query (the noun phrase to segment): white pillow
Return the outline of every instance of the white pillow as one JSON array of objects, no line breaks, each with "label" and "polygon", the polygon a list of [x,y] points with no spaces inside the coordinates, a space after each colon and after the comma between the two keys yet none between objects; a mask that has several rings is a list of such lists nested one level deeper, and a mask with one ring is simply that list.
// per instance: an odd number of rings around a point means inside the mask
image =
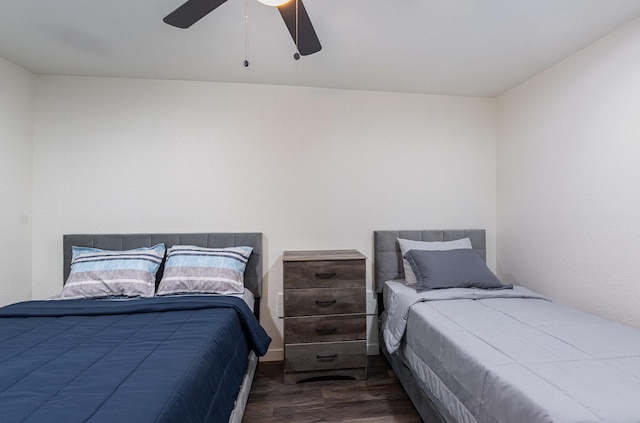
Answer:
[{"label": "white pillow", "polygon": [[398,238],[400,248],[403,259],[403,263],[406,285],[417,285],[417,278],[413,271],[409,262],[404,257],[408,251],[412,250],[445,251],[459,249],[472,249],[470,238],[466,238],[449,241],[417,241]]}]

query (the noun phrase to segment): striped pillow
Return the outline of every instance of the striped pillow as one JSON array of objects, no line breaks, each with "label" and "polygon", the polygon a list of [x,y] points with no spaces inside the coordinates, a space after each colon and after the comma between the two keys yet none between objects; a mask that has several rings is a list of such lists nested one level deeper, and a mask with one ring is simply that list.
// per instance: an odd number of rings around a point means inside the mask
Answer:
[{"label": "striped pillow", "polygon": [[168,249],[167,258],[163,276],[158,289],[158,295],[201,293],[231,294],[244,292],[244,272],[253,248],[244,246],[225,248],[208,248],[193,246],[176,245]]},{"label": "striped pillow", "polygon": [[155,290],[155,275],[164,257],[165,249],[164,244],[158,244],[154,246],[122,251],[112,251],[86,247],[72,246],[72,258],[70,274],[59,298],[64,299],[108,297],[112,296],[145,297],[153,297]]}]

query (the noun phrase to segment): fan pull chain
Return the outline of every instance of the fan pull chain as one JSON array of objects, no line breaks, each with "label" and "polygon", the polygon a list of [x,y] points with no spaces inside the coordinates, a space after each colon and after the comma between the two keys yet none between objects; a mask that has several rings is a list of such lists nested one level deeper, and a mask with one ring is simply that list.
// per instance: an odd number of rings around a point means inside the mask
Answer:
[{"label": "fan pull chain", "polygon": [[249,62],[247,58],[247,50],[248,28],[248,0],[245,0],[245,13],[244,32],[245,30],[244,37],[244,58],[243,65],[245,68],[249,66]]},{"label": "fan pull chain", "polygon": [[299,23],[298,19],[299,15],[298,8],[299,0],[295,0],[296,2],[295,12],[296,16],[296,21],[295,19],[296,26],[295,30],[296,34],[295,40],[296,44],[296,51],[293,56],[295,60],[299,60],[300,59],[299,48]]}]

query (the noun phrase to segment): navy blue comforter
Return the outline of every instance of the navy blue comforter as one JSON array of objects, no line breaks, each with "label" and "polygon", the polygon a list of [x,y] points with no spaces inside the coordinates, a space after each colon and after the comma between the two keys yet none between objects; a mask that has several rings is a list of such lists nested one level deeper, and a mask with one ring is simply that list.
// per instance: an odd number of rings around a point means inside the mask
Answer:
[{"label": "navy blue comforter", "polygon": [[271,341],[243,300],[233,297],[188,296],[184,297],[162,297],[121,301],[94,300],[34,301],[15,304],[0,309],[0,421],[5,422],[79,422],[84,421],[107,422],[227,422],[243,377],[249,351],[253,349],[259,355],[264,355]]}]

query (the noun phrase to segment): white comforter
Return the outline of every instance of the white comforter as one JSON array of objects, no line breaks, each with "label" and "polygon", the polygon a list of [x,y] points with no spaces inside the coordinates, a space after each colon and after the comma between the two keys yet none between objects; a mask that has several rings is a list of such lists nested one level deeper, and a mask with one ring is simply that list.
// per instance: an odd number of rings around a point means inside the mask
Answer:
[{"label": "white comforter", "polygon": [[[424,364],[422,381],[434,392],[441,395],[440,401],[459,422],[526,423],[552,422],[575,423],[597,422],[618,423],[640,422],[640,331],[635,329],[554,303],[522,287],[502,291],[448,290],[433,291],[417,294],[412,288],[396,286],[388,304],[388,318],[384,330],[385,342],[389,351],[396,351],[404,335],[406,339],[403,348],[410,367],[417,369],[416,363]],[[408,320],[410,327],[405,335]]]},{"label": "white comforter", "polygon": [[402,281],[390,281],[386,283],[393,286],[388,303],[386,324],[384,328],[384,339],[387,350],[391,353],[396,352],[400,346],[405,331],[410,308],[415,304],[420,302],[465,299],[475,300],[491,298],[525,298],[549,300],[543,296],[520,286],[515,286],[511,289],[491,290],[468,288],[455,288],[426,291],[418,293],[415,289],[405,285]]}]

